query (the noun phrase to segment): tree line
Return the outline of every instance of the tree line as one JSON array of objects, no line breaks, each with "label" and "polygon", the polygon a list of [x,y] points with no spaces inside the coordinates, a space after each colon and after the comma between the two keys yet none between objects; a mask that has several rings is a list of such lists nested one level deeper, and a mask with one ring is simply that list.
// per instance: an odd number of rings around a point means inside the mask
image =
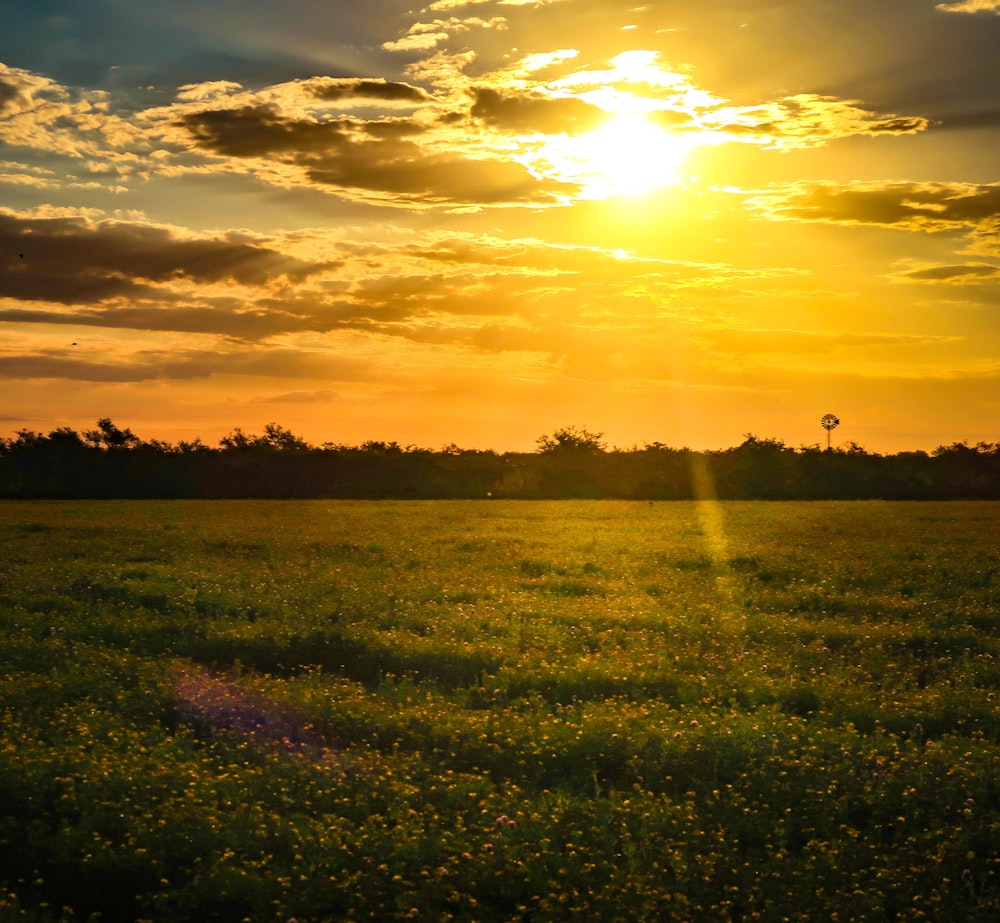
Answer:
[{"label": "tree line", "polygon": [[276,423],[266,425],[262,434],[248,434],[237,428],[212,447],[201,442],[146,441],[104,417],[88,432],[59,428],[46,434],[25,430],[0,440],[0,497],[9,499],[74,498],[394,498],[402,499],[493,498],[531,499],[600,498],[666,500],[717,497],[721,499],[1000,499],[1000,443],[957,443],[932,450],[879,455],[850,442],[846,447],[788,446],[782,440],[746,434],[740,445],[721,450],[697,451],[656,442],[626,449],[608,447],[600,434],[572,426],[538,437],[534,453],[464,449],[452,444],[436,450],[373,440],[352,447],[328,442],[315,446]]}]

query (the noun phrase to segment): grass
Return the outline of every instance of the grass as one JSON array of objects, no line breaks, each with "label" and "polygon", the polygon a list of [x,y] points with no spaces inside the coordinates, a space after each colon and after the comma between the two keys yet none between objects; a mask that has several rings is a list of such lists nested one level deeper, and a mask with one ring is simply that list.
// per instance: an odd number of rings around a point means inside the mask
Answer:
[{"label": "grass", "polygon": [[988,503],[260,502],[5,502],[0,513],[0,922],[323,920],[995,921],[1000,915],[1000,552],[1000,507]]}]

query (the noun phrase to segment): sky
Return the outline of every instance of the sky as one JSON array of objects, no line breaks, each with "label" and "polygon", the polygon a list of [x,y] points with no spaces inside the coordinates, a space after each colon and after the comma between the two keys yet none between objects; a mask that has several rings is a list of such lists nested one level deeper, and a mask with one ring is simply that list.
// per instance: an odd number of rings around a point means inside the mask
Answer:
[{"label": "sky", "polygon": [[798,446],[825,444],[824,413],[840,417],[831,441],[886,454],[1000,437],[1000,0],[646,0],[434,0],[423,6],[397,0],[33,0],[0,2],[0,433],[90,428],[104,416],[148,439],[216,441],[237,427],[253,434],[274,421],[315,444],[395,440],[404,445],[531,451],[539,436],[570,425],[601,433],[609,446],[730,447],[752,434]]}]

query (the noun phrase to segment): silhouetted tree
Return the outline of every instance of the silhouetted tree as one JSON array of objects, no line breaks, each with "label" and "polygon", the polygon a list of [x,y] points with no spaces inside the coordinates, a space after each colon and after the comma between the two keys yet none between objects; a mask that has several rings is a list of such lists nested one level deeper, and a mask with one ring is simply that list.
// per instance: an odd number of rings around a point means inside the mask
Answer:
[{"label": "silhouetted tree", "polygon": [[123,430],[117,427],[110,418],[103,418],[97,421],[97,429],[84,432],[84,439],[92,445],[109,450],[119,450],[132,449],[138,446],[141,441],[129,428]]},{"label": "silhouetted tree", "polygon": [[570,426],[538,438],[536,453],[495,453],[447,445],[438,451],[374,439],[354,447],[326,442],[318,448],[276,423],[269,423],[260,436],[233,429],[214,449],[197,440],[175,444],[143,440],[104,417],[82,435],[64,426],[45,434],[23,429],[10,438],[0,438],[0,496],[9,498],[198,497],[282,497],[429,498],[498,496],[523,498],[594,497],[681,499],[701,495],[706,483],[721,498],[791,499],[903,498],[920,499],[971,498],[1000,499],[1000,443],[960,443],[886,456],[870,453],[854,442],[828,452],[815,445],[793,449],[777,439],[745,434],[742,444],[729,449],[698,452],[654,442],[640,448],[607,450],[602,434]]},{"label": "silhouetted tree", "polygon": [[583,497],[594,497],[599,495],[598,486],[605,448],[601,433],[593,433],[584,428],[569,426],[557,430],[551,435],[542,435],[535,441],[538,447],[540,471],[538,490],[544,496],[556,498]]},{"label": "silhouetted tree", "polygon": [[536,440],[539,452],[544,454],[569,453],[588,454],[592,455],[603,452],[607,446],[602,438],[604,433],[593,433],[584,428],[569,426],[557,430],[551,435],[540,435]]}]

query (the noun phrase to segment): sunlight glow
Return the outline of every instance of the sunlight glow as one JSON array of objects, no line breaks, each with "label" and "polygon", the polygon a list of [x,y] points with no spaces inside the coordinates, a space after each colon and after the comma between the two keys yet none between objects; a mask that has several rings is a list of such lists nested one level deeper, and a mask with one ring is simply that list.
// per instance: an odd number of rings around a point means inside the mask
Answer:
[{"label": "sunlight glow", "polygon": [[659,187],[680,182],[678,171],[691,148],[686,136],[662,130],[638,114],[626,113],[615,116],[600,128],[569,142],[567,157],[576,163],[579,176],[583,182],[585,198],[604,198],[615,195],[628,197],[641,195]]}]

